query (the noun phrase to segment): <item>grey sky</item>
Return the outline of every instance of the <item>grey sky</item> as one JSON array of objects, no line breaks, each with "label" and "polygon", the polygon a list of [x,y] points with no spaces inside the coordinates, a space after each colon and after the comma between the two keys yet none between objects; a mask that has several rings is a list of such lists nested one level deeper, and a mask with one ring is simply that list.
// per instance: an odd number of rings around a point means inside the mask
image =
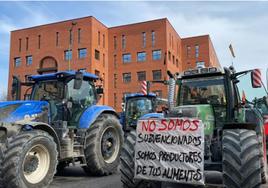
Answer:
[{"label": "grey sky", "polygon": [[108,26],[113,26],[167,17],[175,28],[181,37],[185,37],[197,35],[210,34],[220,61],[223,66],[229,66],[232,60],[228,48],[229,44],[232,43],[237,57],[235,58],[234,63],[237,70],[241,70],[253,68],[261,68],[263,75],[268,67],[268,58],[267,47],[268,39],[267,35],[268,27],[268,2],[158,2],[123,2],[118,2],[0,2],[0,37],[1,41],[0,46],[0,92],[6,91],[7,84],[9,53],[9,44],[10,30],[18,29],[68,19],[92,15]]}]

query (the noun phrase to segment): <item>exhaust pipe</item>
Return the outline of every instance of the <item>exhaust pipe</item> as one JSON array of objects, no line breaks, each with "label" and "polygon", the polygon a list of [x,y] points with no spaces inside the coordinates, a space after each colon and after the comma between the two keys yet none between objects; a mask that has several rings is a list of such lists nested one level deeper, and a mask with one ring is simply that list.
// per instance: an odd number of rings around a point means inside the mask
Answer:
[{"label": "exhaust pipe", "polygon": [[169,82],[168,89],[168,106],[169,110],[173,109],[174,107],[174,99],[175,91],[176,81],[173,75],[172,75],[170,71],[168,71],[167,74],[168,74],[170,78],[168,84]]}]

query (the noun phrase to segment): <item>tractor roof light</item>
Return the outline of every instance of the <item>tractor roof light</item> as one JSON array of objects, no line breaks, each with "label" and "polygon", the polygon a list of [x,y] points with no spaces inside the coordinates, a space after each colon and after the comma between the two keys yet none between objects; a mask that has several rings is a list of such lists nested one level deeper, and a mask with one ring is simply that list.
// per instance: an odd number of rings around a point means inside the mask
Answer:
[{"label": "tractor roof light", "polygon": [[215,73],[220,71],[215,67],[211,67],[209,68],[202,68],[190,70],[184,71],[184,74],[182,75],[187,76],[193,75],[200,74]]}]

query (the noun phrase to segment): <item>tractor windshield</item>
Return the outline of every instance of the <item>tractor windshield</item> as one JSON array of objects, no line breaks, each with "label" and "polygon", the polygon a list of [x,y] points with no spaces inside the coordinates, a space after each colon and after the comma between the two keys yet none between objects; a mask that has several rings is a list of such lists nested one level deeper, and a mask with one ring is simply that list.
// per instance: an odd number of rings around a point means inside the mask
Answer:
[{"label": "tractor windshield", "polygon": [[143,98],[134,98],[129,100],[127,104],[126,111],[126,117],[128,117],[127,123],[133,125],[131,124],[135,124],[138,118],[139,118],[145,114],[153,112],[153,105],[152,100],[148,99],[149,98],[145,98],[141,97]]},{"label": "tractor windshield", "polygon": [[219,76],[220,77],[206,78],[202,78],[186,79],[182,80],[182,83],[180,88],[179,101],[179,105],[190,105],[203,104],[222,105],[226,105],[226,98],[224,85],[224,81],[223,77]]},{"label": "tractor windshield", "polygon": [[55,81],[42,81],[44,82],[39,82],[34,85],[34,88],[32,94],[32,100],[58,100],[63,98],[64,86],[65,85],[61,82]]}]

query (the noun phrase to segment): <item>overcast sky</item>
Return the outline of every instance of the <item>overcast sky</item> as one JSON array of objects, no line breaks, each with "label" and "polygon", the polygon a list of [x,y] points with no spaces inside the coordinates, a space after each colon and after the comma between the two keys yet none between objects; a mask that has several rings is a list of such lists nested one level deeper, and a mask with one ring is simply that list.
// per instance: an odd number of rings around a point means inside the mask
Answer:
[{"label": "overcast sky", "polygon": [[233,44],[236,55],[234,60],[234,64],[237,70],[241,70],[255,68],[261,68],[263,75],[268,67],[268,52],[267,48],[268,44],[268,2],[123,2],[119,2],[0,2],[0,92],[7,91],[10,31],[13,30],[69,19],[93,15],[108,27],[113,26],[167,17],[178,33],[182,37],[210,34],[220,62],[224,66],[230,66],[232,59],[228,50],[229,43]]}]

